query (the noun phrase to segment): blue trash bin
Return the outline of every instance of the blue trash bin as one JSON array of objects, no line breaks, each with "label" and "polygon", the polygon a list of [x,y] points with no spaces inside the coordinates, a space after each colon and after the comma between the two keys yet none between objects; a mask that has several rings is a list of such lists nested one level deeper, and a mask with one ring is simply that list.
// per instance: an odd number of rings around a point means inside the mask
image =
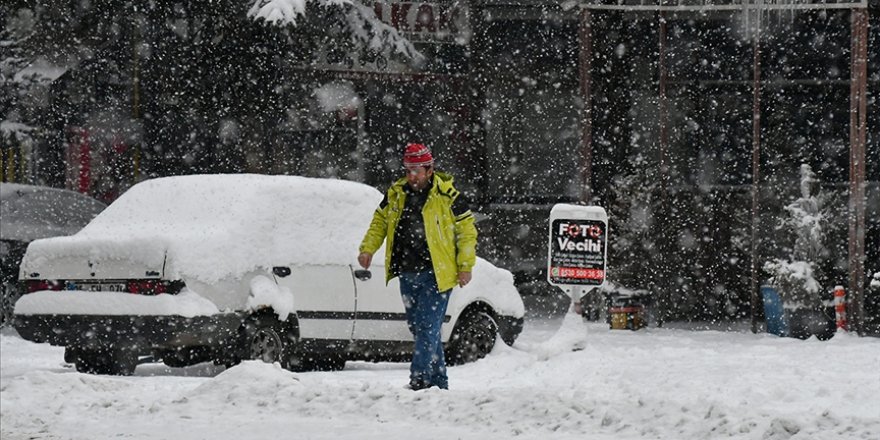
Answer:
[{"label": "blue trash bin", "polygon": [[772,286],[761,286],[761,290],[766,324],[766,332],[779,336],[788,336],[789,332],[788,325],[785,315],[785,311],[783,307],[783,303],[777,291]]}]

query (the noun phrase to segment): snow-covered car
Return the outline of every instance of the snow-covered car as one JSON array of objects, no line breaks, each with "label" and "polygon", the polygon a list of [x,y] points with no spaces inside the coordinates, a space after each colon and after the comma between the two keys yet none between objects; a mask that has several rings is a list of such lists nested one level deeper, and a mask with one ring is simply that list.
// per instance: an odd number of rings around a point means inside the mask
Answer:
[{"label": "snow-covered car", "polygon": [[[131,374],[141,356],[162,359],[168,366],[184,366],[206,361],[229,365],[251,358],[280,363],[291,370],[340,369],[350,359],[403,360],[411,356],[412,344],[396,279],[386,285],[381,262],[365,272],[357,265],[358,245],[382,196],[376,189],[356,182],[288,176],[236,175],[196,175],[155,179],[136,184],[76,235],[33,241],[24,256],[20,276],[29,291],[15,305],[14,326],[24,339],[66,346],[64,358],[80,371],[107,374]],[[511,345],[522,329],[524,307],[510,273],[478,258],[470,285],[452,291],[442,335],[450,364],[476,360],[492,350],[498,336]],[[382,251],[372,261],[384,262]]]},{"label": "snow-covered car", "polygon": [[29,243],[36,239],[74,234],[106,208],[105,204],[86,195],[73,191],[49,187],[3,182],[0,186],[0,253],[0,282],[2,289],[0,296],[0,325],[5,325],[11,316],[14,304],[20,294],[18,283],[19,266]]}]

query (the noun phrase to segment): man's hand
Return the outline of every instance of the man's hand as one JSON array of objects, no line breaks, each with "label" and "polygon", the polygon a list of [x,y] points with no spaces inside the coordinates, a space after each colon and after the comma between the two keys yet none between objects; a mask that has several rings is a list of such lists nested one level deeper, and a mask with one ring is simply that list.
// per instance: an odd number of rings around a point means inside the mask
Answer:
[{"label": "man's hand", "polygon": [[363,252],[359,254],[358,258],[357,258],[360,265],[365,269],[369,269],[369,267],[371,263],[372,258],[372,254],[367,252]]},{"label": "man's hand", "polygon": [[462,288],[463,287],[468,284],[471,280],[472,276],[471,272],[459,272],[458,275],[459,284]]}]

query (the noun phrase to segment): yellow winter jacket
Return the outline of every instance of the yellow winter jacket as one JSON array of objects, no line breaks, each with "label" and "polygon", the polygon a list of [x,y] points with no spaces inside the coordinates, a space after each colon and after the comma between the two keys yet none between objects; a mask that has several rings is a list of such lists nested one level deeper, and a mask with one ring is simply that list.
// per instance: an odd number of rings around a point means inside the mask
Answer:
[{"label": "yellow winter jacket", "polygon": [[[470,272],[476,261],[475,251],[477,236],[474,216],[470,209],[462,204],[454,204],[461,194],[453,186],[453,177],[447,173],[434,172],[433,185],[429,193],[422,211],[426,233],[426,239],[439,291],[445,291],[454,287],[458,281],[458,272]],[[401,178],[388,189],[386,199],[376,210],[368,230],[360,246],[359,251],[374,254],[385,240],[386,244],[385,262],[386,283],[392,279],[393,275],[390,270],[395,232],[404,208],[406,178]]]}]

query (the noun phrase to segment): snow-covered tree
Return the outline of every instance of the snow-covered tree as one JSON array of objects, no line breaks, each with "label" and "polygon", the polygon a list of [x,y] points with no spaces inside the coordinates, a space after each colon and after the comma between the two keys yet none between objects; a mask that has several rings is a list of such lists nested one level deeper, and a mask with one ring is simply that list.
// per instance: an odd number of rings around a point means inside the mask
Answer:
[{"label": "snow-covered tree", "polygon": [[30,127],[20,121],[21,117],[17,111],[20,100],[27,94],[30,78],[15,77],[31,62],[25,55],[23,45],[29,35],[26,24],[30,15],[23,13],[18,16],[5,17],[4,22],[0,22],[0,114],[2,118],[0,122],[0,141],[4,146],[16,144],[23,137],[29,137]]},{"label": "snow-covered tree", "polygon": [[815,175],[809,165],[802,164],[800,168],[800,197],[785,207],[788,217],[782,219],[779,225],[780,231],[794,235],[794,243],[788,255],[765,263],[764,268],[771,276],[771,282],[778,290],[780,294],[791,306],[816,307],[821,301],[822,286],[816,278],[820,278],[821,261],[829,256],[825,244],[826,226],[828,214],[824,208],[825,195],[820,191],[814,195],[813,189],[817,182]]},{"label": "snow-covered tree", "polygon": [[322,29],[327,29],[326,24],[339,25],[355,49],[361,51],[377,51],[418,63],[423,62],[423,57],[408,40],[400,35],[397,30],[378,19],[373,11],[356,0],[253,0],[253,4],[247,13],[249,17],[282,26],[288,25],[296,27],[299,23],[317,20],[323,24]]}]

